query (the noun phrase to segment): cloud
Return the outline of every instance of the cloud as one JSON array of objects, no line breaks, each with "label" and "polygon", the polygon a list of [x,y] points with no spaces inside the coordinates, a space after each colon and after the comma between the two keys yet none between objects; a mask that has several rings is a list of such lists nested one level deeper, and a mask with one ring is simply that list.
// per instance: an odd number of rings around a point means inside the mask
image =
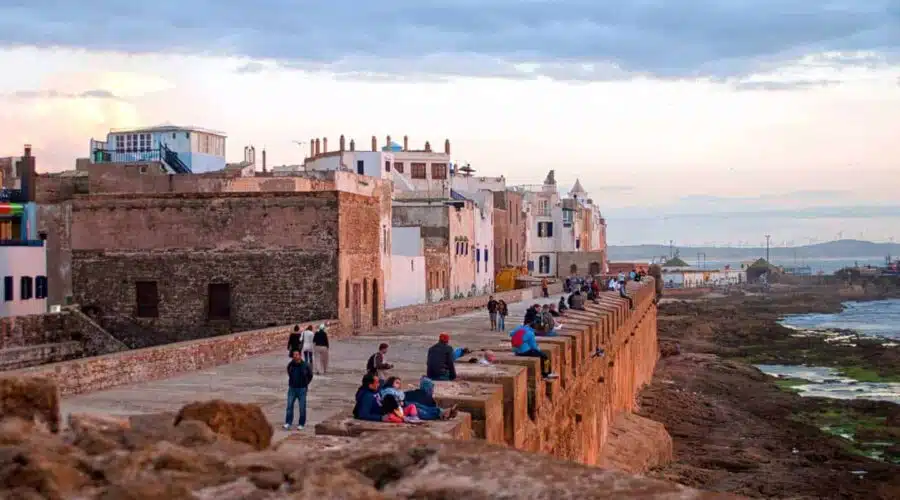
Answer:
[{"label": "cloud", "polygon": [[11,93],[9,96],[17,99],[108,99],[114,100],[120,98],[110,91],[101,89],[94,89],[75,93],[56,91],[58,90],[22,90]]},{"label": "cloud", "polygon": [[818,79],[820,80],[775,81],[755,80],[737,82],[732,85],[736,90],[745,91],[781,91],[804,90],[829,87],[840,85],[843,82],[836,80]]},{"label": "cloud", "polygon": [[[257,0],[251,10],[235,2],[161,0],[150,3],[95,0],[87,10],[75,1],[33,0],[0,6],[0,46],[64,47],[137,53],[176,53],[231,56],[272,61],[288,66],[334,71],[353,77],[396,75],[461,75],[506,78],[549,78],[574,81],[618,79],[628,74],[658,78],[741,78],[769,65],[778,66],[814,53],[834,53],[829,65],[862,64],[858,58],[838,54],[870,53],[874,59],[893,53],[900,42],[897,0],[832,0],[824,3],[807,0],[693,0],[689,2],[654,0],[635,2],[604,0],[395,0],[388,2],[301,2],[293,0]],[[257,72],[262,68],[249,63],[242,72]],[[435,69],[435,58],[448,64]]]}]

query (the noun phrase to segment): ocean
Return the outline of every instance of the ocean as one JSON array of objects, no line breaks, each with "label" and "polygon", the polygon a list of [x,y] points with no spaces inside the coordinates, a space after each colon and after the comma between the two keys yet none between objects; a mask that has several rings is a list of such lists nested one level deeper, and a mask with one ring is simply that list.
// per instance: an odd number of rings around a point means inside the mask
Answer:
[{"label": "ocean", "polygon": [[[832,274],[844,268],[856,266],[865,266],[882,267],[885,263],[884,257],[879,258],[871,257],[857,258],[813,259],[771,259],[774,265],[787,267],[804,266],[810,266],[812,274],[817,274],[820,272],[824,274]],[[704,267],[708,269],[723,269],[725,265],[729,265],[734,269],[740,269],[740,262],[735,262],[720,260],[697,261],[686,257],[682,257],[686,262],[692,266],[699,267]]]},{"label": "ocean", "polygon": [[794,315],[784,318],[781,323],[788,327],[799,329],[819,330],[824,329],[844,329],[853,330],[864,335],[878,336],[900,340],[900,299],[890,299],[888,300],[861,302],[845,302],[842,312],[831,314],[812,314]]},{"label": "ocean", "polygon": [[[862,335],[883,337],[900,341],[900,298],[887,300],[843,303],[844,308],[841,312],[830,314],[804,314],[787,316],[780,322],[785,326],[803,332],[811,332],[836,329],[852,330]],[[834,368],[811,366],[767,365],[756,365],[760,370],[772,376],[796,378],[806,380],[811,383],[794,387],[803,396],[812,396],[842,399],[865,399],[887,401],[900,404],[900,383],[862,382],[846,377]],[[893,348],[900,348],[895,343]]]}]

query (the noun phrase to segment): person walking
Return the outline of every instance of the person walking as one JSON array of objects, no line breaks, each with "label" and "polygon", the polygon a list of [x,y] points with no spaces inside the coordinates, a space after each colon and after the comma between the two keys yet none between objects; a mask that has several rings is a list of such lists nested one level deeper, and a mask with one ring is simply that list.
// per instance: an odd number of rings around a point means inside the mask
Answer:
[{"label": "person walking", "polygon": [[497,330],[497,321],[498,303],[491,294],[487,303],[487,308],[489,316],[490,322],[490,327],[491,331]]},{"label": "person walking", "polygon": [[505,320],[509,313],[507,305],[505,301],[501,299],[498,303],[498,314],[497,331],[505,331]]},{"label": "person walking", "polygon": [[549,284],[547,278],[543,278],[541,282],[542,293],[544,298],[548,298],[549,294],[548,290]]},{"label": "person walking", "polygon": [[299,412],[297,430],[303,430],[306,424],[307,416],[307,393],[308,387],[313,378],[313,372],[309,365],[303,358],[300,351],[296,350],[292,352],[292,359],[287,366],[288,381],[287,404],[284,429],[289,431],[293,423],[294,411],[295,402],[299,407]]},{"label": "person walking", "polygon": [[312,329],[312,325],[307,325],[301,334],[301,349],[303,360],[311,366],[313,365],[314,351],[314,333]]},{"label": "person walking", "polygon": [[289,359],[293,356],[293,351],[301,351],[302,347],[302,333],[299,325],[295,325],[292,332],[289,336],[287,348]]},{"label": "person walking", "polygon": [[316,374],[322,373],[327,375],[327,371],[329,359],[329,340],[325,324],[320,324],[320,325],[313,338],[315,357],[316,360],[314,364]]}]

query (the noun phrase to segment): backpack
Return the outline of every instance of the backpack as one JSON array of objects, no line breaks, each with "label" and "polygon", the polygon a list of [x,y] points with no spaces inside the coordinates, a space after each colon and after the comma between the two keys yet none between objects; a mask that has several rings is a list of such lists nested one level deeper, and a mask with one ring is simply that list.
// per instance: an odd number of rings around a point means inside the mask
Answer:
[{"label": "backpack", "polygon": [[518,327],[513,333],[510,340],[512,347],[517,349],[521,347],[524,343],[524,337],[527,330],[523,327]]},{"label": "backpack", "polygon": [[371,355],[367,362],[366,368],[367,372],[372,372],[376,371],[375,358],[378,353],[376,353]]}]

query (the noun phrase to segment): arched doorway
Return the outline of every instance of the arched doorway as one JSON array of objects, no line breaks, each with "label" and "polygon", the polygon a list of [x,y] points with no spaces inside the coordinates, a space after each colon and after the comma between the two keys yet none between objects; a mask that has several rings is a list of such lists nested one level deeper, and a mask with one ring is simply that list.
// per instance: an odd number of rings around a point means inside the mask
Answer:
[{"label": "arched doorway", "polygon": [[372,283],[372,323],[373,327],[377,327],[379,323],[379,309],[380,299],[379,295],[378,282],[375,278]]},{"label": "arched doorway", "polygon": [[571,275],[573,275],[577,274],[577,265],[573,263],[574,264],[571,264],[569,271]]},{"label": "arched doorway", "polygon": [[600,263],[596,262],[591,262],[593,263],[590,263],[589,271],[591,275],[597,275],[601,273]]}]

